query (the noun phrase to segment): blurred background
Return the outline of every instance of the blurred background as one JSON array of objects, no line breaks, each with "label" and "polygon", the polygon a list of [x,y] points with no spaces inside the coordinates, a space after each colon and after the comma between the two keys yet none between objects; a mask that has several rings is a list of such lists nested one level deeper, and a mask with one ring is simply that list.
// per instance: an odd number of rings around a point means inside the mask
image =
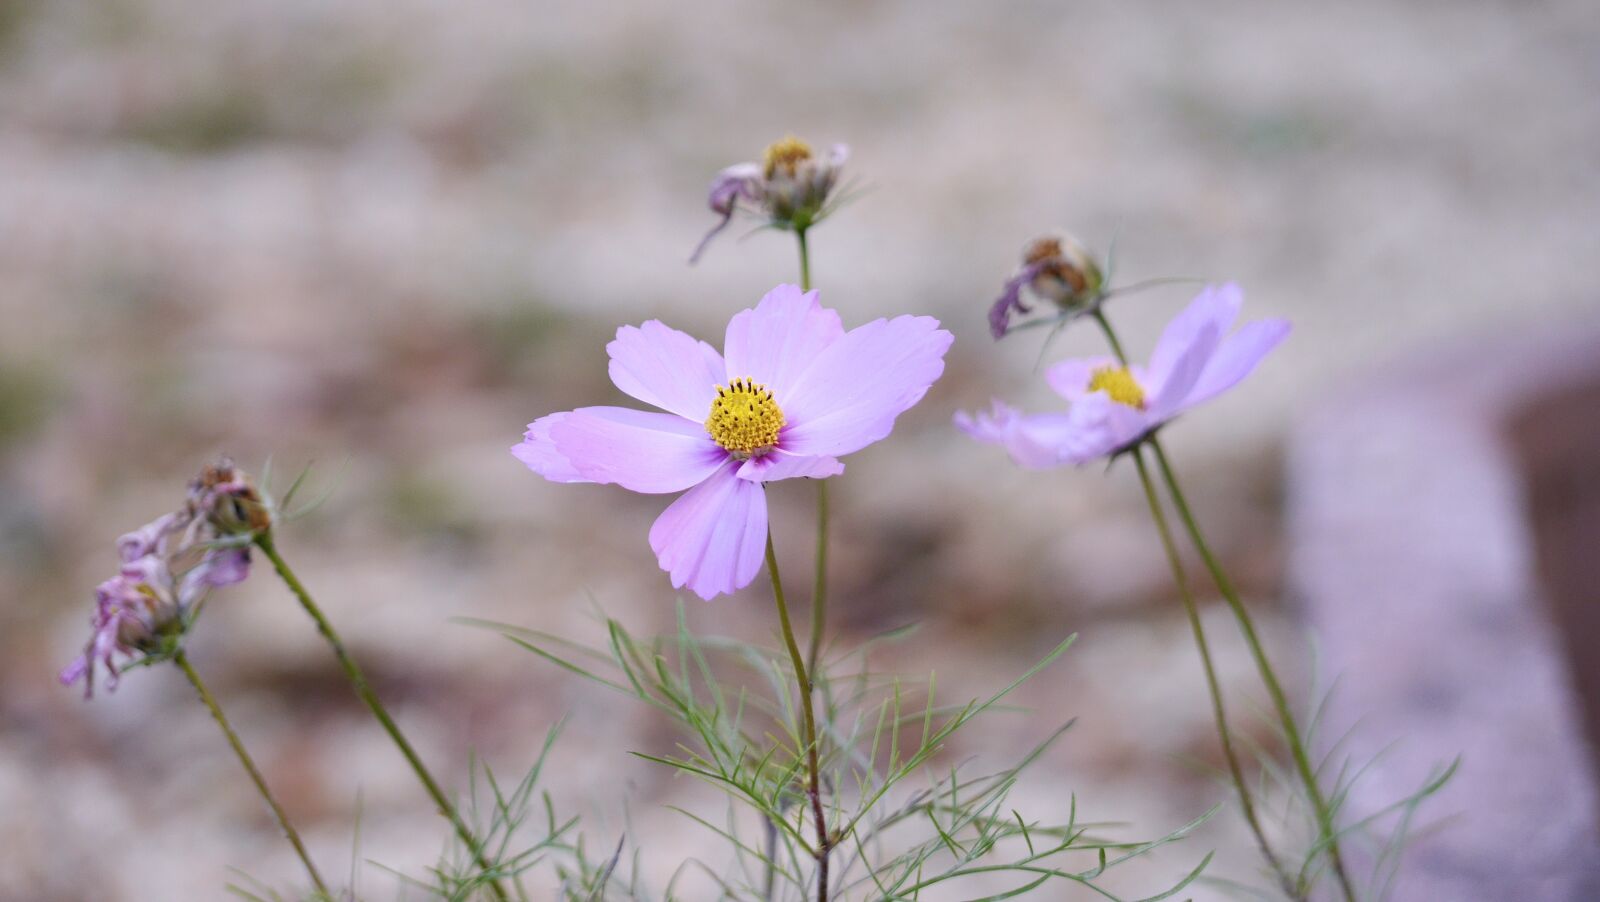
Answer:
[{"label": "blurred background", "polygon": [[[950,414],[1000,395],[1039,409],[1051,401],[1033,377],[1040,332],[993,344],[983,315],[1029,237],[1063,226],[1103,253],[1115,237],[1117,282],[1170,275],[1236,279],[1247,289],[1247,316],[1291,316],[1296,334],[1244,387],[1169,432],[1196,505],[1302,694],[1313,644],[1285,603],[1282,438],[1297,419],[1351,382],[1443,346],[1525,328],[1594,322],[1600,223],[1600,19],[1588,1],[1290,5],[887,2],[649,4],[0,0],[0,898],[24,900],[220,899],[235,868],[282,890],[297,885],[298,867],[179,673],[141,670],[88,704],[54,677],[87,638],[93,586],[114,571],[116,536],[180,504],[185,481],[215,453],[290,474],[309,462],[327,501],[278,540],[437,772],[462,786],[470,753],[513,775],[532,762],[547,727],[567,717],[549,788],[603,848],[623,832],[624,802],[651,881],[715,843],[664,805],[716,801],[628,752],[671,749],[664,724],[455,617],[491,618],[596,641],[595,605],[644,634],[671,625],[675,596],[644,541],[663,499],[541,481],[506,453],[528,421],[559,408],[626,401],[608,384],[603,346],[617,325],[654,317],[718,343],[726,318],[797,272],[791,236],[731,229],[693,269],[685,259],[714,218],[704,207],[709,178],[787,133],[853,148],[847,172],[870,190],[813,234],[814,281],[850,325],[905,311],[938,315],[958,337],[944,378],[887,441],[851,458],[836,498],[832,620],[840,644],[916,620],[923,630],[881,663],[914,675],[935,668],[950,699],[987,693],[1074,631],[1079,644],[1021,696],[1036,716],[1003,716],[949,754],[1001,763],[1069,717],[1079,722],[1026,783],[1029,803],[1059,818],[1073,792],[1086,817],[1123,820],[1134,837],[1165,834],[1226,796],[1203,770],[1219,762],[1196,659],[1131,470],[1025,473],[953,432]],[[446,833],[290,598],[261,567],[248,582],[216,594],[190,648],[328,872],[347,871],[360,807],[360,858],[420,875]],[[1150,890],[1216,847],[1218,875],[1250,878],[1255,853],[1230,814],[1118,886]],[[687,601],[691,626],[763,641],[774,631],[769,596],[757,587],[709,605]],[[1126,297],[1112,313],[1139,357],[1189,296],[1181,287]],[[773,522],[790,571],[806,573],[813,517],[808,486],[778,485]],[[1257,684],[1220,607],[1207,598],[1227,682],[1244,699]],[[394,877],[359,863],[365,897],[397,897]],[[1095,334],[1074,330],[1050,354],[1099,352]]]}]

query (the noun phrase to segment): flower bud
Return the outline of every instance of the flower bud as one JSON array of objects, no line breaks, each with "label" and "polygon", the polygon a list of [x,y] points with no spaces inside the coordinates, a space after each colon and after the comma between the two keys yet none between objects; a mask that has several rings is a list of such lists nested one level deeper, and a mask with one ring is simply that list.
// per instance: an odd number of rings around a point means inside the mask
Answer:
[{"label": "flower bud", "polygon": [[774,223],[781,224],[797,230],[807,228],[821,216],[826,201],[836,183],[839,171],[848,156],[848,149],[843,145],[835,145],[825,158],[817,158],[808,144],[791,135],[769,146],[763,154],[763,179],[760,191],[765,210]]},{"label": "flower bud", "polygon": [[188,510],[195,517],[204,519],[224,535],[254,534],[271,529],[271,513],[248,474],[235,466],[230,458],[223,457],[213,464],[207,465],[190,485]]},{"label": "flower bud", "polygon": [[991,306],[989,317],[992,335],[998,340],[1010,330],[1012,316],[1030,313],[1032,309],[1022,298],[1024,287],[1033,297],[1053,303],[1065,311],[1086,310],[1102,297],[1103,276],[1094,258],[1082,244],[1064,233],[1057,233],[1033,240],[1025,248],[1021,265],[1003,287],[1002,294]]},{"label": "flower bud", "polygon": [[1101,271],[1089,251],[1079,242],[1067,235],[1061,234],[1038,238],[1029,244],[1024,253],[1023,266],[1037,266],[1037,270],[1028,284],[1030,291],[1036,296],[1068,309],[1085,303],[1100,293],[1102,282]]},{"label": "flower bud", "polygon": [[740,207],[767,219],[770,226],[802,232],[824,218],[830,210],[827,204],[848,155],[848,146],[840,144],[833,145],[825,156],[818,157],[809,145],[797,138],[789,136],[766,147],[761,161],[732,165],[719,172],[709,188],[708,207],[722,218],[700,242],[689,262],[696,262],[712,239],[726,227]]}]

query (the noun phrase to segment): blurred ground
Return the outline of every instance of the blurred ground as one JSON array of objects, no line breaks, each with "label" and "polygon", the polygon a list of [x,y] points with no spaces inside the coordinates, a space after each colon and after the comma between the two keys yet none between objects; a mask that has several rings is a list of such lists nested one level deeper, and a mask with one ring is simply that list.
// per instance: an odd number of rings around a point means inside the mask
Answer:
[{"label": "blurred ground", "polygon": [[[660,804],[689,790],[623,752],[670,742],[657,725],[489,634],[445,623],[466,614],[590,636],[589,598],[642,631],[669,623],[673,599],[643,540],[661,501],[606,488],[545,485],[505,453],[530,418],[556,409],[621,399],[606,381],[602,346],[616,324],[656,316],[706,337],[795,268],[784,236],[725,237],[694,270],[683,261],[712,219],[702,206],[709,176],[786,132],[853,145],[851,167],[873,190],[814,235],[816,283],[851,325],[889,312],[933,312],[958,334],[946,377],[889,441],[851,459],[838,497],[834,621],[850,638],[915,619],[928,627],[893,663],[911,672],[936,667],[951,697],[985,692],[1074,630],[1081,643],[1024,696],[1041,714],[1005,722],[957,751],[1002,757],[1075,715],[1080,724],[1035,772],[1031,798],[1130,821],[1137,835],[1162,834],[1223,796],[1173,758],[1215,759],[1197,666],[1129,471],[1024,474],[954,435],[948,416],[998,394],[1048,403],[1029,380],[1038,338],[991,345],[982,314],[1026,237],[1061,224],[1103,250],[1117,233],[1119,281],[1175,273],[1239,279],[1255,315],[1291,315],[1297,334],[1246,388],[1172,431],[1171,445],[1239,580],[1265,612],[1276,610],[1280,563],[1276,438],[1327,383],[1438,340],[1531,318],[1593,317],[1600,224],[1600,22],[1587,2],[1255,5],[980,5],[920,2],[762,6],[707,0],[687,5],[339,3],[0,0],[0,693],[0,897],[23,899],[218,899],[233,866],[280,887],[294,884],[295,866],[177,673],[142,672],[87,706],[53,676],[83,643],[92,586],[111,571],[115,536],[174,506],[186,477],[218,450],[285,471],[312,459],[333,497],[280,540],[440,772],[463,776],[469,748],[509,771],[527,765],[551,722],[570,715],[553,791],[608,846],[627,796],[654,877],[708,842]],[[281,589],[265,573],[216,598],[192,649],[329,871],[343,870],[360,785],[363,856],[417,873],[444,833]],[[1216,846],[1222,875],[1248,876],[1252,854],[1231,819],[1149,867],[1147,888]],[[756,589],[689,612],[696,626],[760,639],[772,629],[767,597]],[[1121,301],[1114,314],[1138,354],[1185,298],[1172,290]],[[775,522],[791,573],[805,572],[810,492],[780,486]],[[1268,612],[1285,670],[1303,662],[1306,640]],[[393,879],[367,866],[360,885],[374,899],[395,894]],[[1240,692],[1253,686],[1246,661],[1229,646],[1224,665]],[[1094,335],[1074,334],[1052,353],[1092,350]]]}]

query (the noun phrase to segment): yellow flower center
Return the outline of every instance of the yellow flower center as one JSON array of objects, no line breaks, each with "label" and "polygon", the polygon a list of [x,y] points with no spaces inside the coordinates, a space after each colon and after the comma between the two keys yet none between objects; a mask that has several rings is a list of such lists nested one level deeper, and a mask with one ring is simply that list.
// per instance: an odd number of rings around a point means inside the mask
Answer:
[{"label": "yellow flower center", "polygon": [[762,456],[776,445],[779,433],[787,421],[769,389],[747,378],[739,378],[726,387],[719,386],[704,427],[716,443],[738,459]]},{"label": "yellow flower center", "polygon": [[1113,401],[1135,408],[1143,409],[1145,402],[1144,391],[1127,367],[1115,366],[1104,366],[1093,371],[1088,388],[1089,392],[1104,391]]},{"label": "yellow flower center", "polygon": [[766,179],[772,179],[781,168],[789,178],[794,178],[800,164],[813,158],[813,152],[808,144],[794,136],[790,135],[768,146],[763,154],[763,162]]}]

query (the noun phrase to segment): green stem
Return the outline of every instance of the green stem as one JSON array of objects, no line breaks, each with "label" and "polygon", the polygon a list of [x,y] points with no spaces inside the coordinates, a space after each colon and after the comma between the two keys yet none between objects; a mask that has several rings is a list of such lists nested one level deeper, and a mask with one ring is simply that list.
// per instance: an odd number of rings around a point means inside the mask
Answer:
[{"label": "green stem", "polygon": [[827,479],[817,480],[817,530],[815,567],[811,616],[811,629],[807,660],[807,673],[816,674],[825,628],[825,612],[828,548],[829,501]]},{"label": "green stem", "polygon": [[[363,672],[345,647],[340,637],[312,597],[277,551],[270,533],[264,532],[256,536],[255,543],[270,560],[279,576],[304,608],[330,646],[355,691],[389,735],[416,775],[441,815],[447,818],[480,867],[487,873],[495,870],[484,854],[479,843],[370,686]],[[496,879],[490,877],[488,885],[496,898],[505,902],[509,897]]]},{"label": "green stem", "polygon": [[[1313,807],[1320,835],[1319,841],[1325,845],[1343,896],[1349,902],[1354,902],[1355,894],[1344,865],[1333,814],[1321,790],[1290,705],[1256,632],[1251,616],[1205,541],[1158,438],[1152,434],[1145,442],[1152,448],[1173,502],[1191,538],[1239,625],[1278,716],[1298,772]],[[1126,353],[1102,308],[1097,307],[1092,314],[1105,336],[1114,354],[1125,367],[1128,363]]]},{"label": "green stem", "polygon": [[1313,807],[1321,836],[1344,898],[1352,902],[1356,897],[1343,861],[1334,814],[1322,791],[1288,699],[1272,667],[1254,626],[1252,618],[1204,537],[1182,490],[1159,439],[1153,436],[1147,441],[1154,453],[1169,494],[1192,541],[1239,624],[1281,724],[1299,775]]},{"label": "green stem", "polygon": [[803,716],[803,740],[806,746],[808,778],[807,793],[812,807],[818,840],[817,846],[814,852],[818,867],[817,902],[827,902],[829,885],[829,854],[833,843],[827,828],[825,812],[822,802],[818,745],[812,694],[813,685],[793,631],[777,565],[770,528],[766,546],[766,564],[772,584],[783,635],[796,675]]},{"label": "green stem", "polygon": [[225,716],[219,705],[190,663],[185,652],[180,648],[173,656],[174,663],[183,672],[218,725],[261,796],[267,803],[284,834],[300,859],[316,890],[324,897],[331,899],[331,894],[314,865],[298,833],[270,791],[263,776]]},{"label": "green stem", "polygon": [[[817,669],[825,627],[826,584],[827,578],[829,508],[827,479],[817,480],[817,542],[811,613],[811,630],[808,644],[807,671],[814,674]],[[807,229],[798,229],[796,233],[799,253],[800,288],[808,291],[811,287],[810,260]]]},{"label": "green stem", "polygon": [[1263,855],[1278,878],[1284,891],[1291,899],[1305,900],[1305,893],[1296,884],[1273,851],[1261,827],[1247,782],[1234,747],[1227,721],[1224,699],[1195,599],[1173,538],[1166,514],[1161,505],[1142,450],[1135,447],[1133,457],[1148,504],[1177,587],[1200,655],[1211,701],[1216,729],[1230,774],[1238,793],[1241,809]]},{"label": "green stem", "polygon": [[807,229],[797,229],[796,233],[799,251],[800,288],[804,291],[809,291],[811,287],[811,282]]},{"label": "green stem", "polygon": [[1096,306],[1092,314],[1099,325],[1118,361],[1124,366],[1128,366],[1128,358],[1118,338],[1100,306]]}]

